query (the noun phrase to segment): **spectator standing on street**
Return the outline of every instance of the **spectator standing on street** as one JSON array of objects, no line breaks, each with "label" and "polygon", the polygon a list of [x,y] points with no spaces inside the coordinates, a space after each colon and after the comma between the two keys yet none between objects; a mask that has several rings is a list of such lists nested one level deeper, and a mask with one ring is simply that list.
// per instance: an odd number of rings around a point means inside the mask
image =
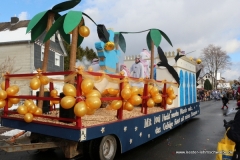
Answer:
[{"label": "spectator standing on street", "polygon": [[224,94],[222,98],[222,101],[223,105],[221,109],[224,109],[225,105],[226,106],[228,110],[227,102],[228,104],[229,100],[225,94]]}]

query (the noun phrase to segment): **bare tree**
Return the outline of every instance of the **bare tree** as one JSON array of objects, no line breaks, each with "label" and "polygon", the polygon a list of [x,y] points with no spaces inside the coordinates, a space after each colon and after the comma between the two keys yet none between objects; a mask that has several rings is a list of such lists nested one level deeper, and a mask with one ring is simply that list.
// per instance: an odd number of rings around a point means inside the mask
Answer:
[{"label": "bare tree", "polygon": [[6,72],[13,74],[14,73],[20,70],[21,68],[22,67],[16,68],[15,67],[15,63],[16,65],[15,58],[16,57],[10,57],[8,56],[0,65],[0,81],[1,83],[4,79],[4,74],[6,74]]},{"label": "bare tree", "polygon": [[226,51],[223,51],[220,46],[215,46],[211,44],[208,47],[203,49],[201,57],[203,65],[204,66],[206,71],[210,73],[213,76],[211,77],[215,77],[214,81],[214,85],[213,85],[216,90],[217,82],[216,84],[217,77],[217,73],[220,71],[222,71],[229,68],[231,65],[230,57],[227,55]]}]

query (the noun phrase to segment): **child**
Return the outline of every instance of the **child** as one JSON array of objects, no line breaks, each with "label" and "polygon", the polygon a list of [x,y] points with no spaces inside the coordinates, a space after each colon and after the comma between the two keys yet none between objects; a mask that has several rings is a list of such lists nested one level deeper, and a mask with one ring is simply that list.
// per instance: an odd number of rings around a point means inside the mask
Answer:
[{"label": "child", "polygon": [[228,108],[227,104],[229,100],[226,96],[225,93],[222,98],[223,105],[221,109],[224,109],[225,105],[227,108],[228,110]]}]

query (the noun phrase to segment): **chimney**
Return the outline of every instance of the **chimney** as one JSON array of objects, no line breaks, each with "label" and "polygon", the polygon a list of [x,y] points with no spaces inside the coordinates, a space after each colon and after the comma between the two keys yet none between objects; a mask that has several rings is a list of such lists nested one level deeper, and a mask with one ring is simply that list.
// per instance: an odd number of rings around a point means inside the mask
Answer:
[{"label": "chimney", "polygon": [[12,25],[16,24],[19,20],[19,18],[17,17],[11,17],[11,25]]}]

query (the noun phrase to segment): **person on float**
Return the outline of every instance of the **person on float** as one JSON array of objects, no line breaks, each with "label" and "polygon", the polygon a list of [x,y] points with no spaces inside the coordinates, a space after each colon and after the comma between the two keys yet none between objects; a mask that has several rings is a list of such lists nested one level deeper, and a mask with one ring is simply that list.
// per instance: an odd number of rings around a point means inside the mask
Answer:
[{"label": "person on float", "polygon": [[126,76],[130,77],[131,75],[130,76],[130,72],[127,68],[126,65],[122,64],[120,67],[120,71],[123,71],[124,72],[124,76]]},{"label": "person on float", "polygon": [[93,70],[91,71],[96,72],[100,70],[101,70],[100,67],[99,63],[99,59],[98,58],[94,58],[92,61],[92,64],[90,66]]},{"label": "person on float", "polygon": [[[138,78],[144,78],[144,67],[142,63],[140,61],[140,56],[137,56],[135,59],[135,63],[132,65],[130,69],[131,77]],[[141,82],[134,82],[130,84],[133,86],[142,87],[145,85]]]}]

